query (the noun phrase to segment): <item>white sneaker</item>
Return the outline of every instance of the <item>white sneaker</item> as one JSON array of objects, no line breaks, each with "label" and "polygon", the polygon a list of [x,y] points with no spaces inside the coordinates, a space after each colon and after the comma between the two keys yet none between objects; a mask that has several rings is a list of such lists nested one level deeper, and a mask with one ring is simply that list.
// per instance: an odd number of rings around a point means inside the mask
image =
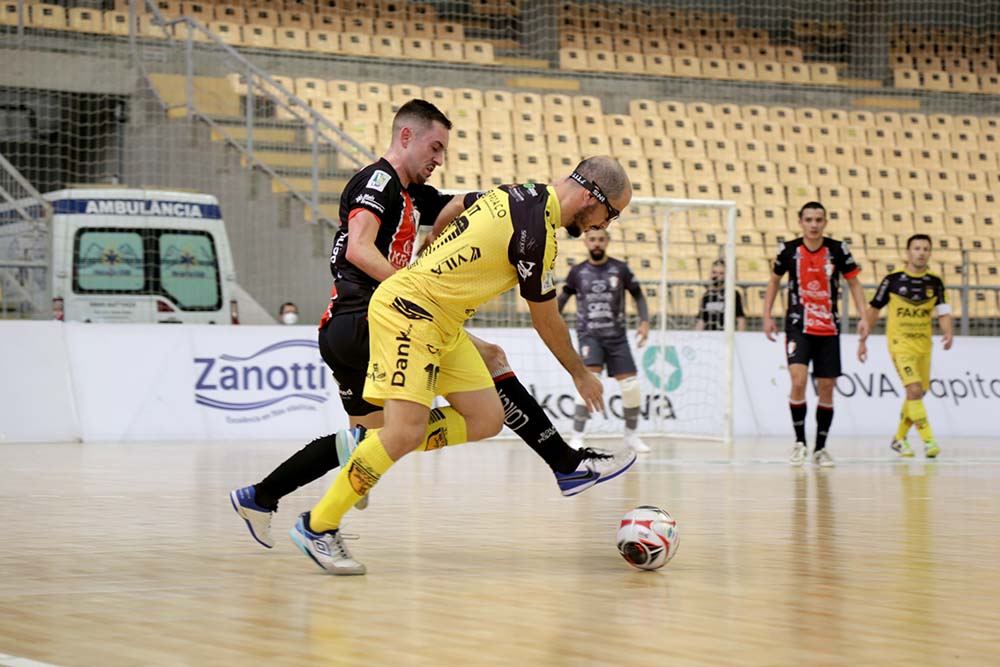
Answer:
[{"label": "white sneaker", "polygon": [[599,449],[583,448],[582,453],[582,460],[576,469],[569,473],[554,473],[563,496],[572,496],[580,493],[598,484],[614,478],[629,468],[636,461],[636,454],[632,451],[627,449],[617,452]]},{"label": "white sneaker", "polygon": [[833,467],[836,465],[830,454],[829,454],[825,448],[814,453],[813,458],[814,464],[821,467]]},{"label": "white sneaker", "polygon": [[244,521],[253,538],[264,547],[271,548],[275,545],[271,532],[271,523],[274,512],[270,510],[257,505],[255,497],[255,489],[253,485],[230,491],[230,497],[233,508]]},{"label": "white sneaker", "polygon": [[651,451],[651,448],[640,438],[638,434],[633,432],[634,433],[626,433],[624,439],[628,448],[637,453],[647,453]]},{"label": "white sneaker", "polygon": [[340,530],[317,533],[312,532],[308,526],[309,512],[302,513],[290,532],[291,539],[301,551],[323,569],[332,574],[339,575],[362,575],[366,573],[366,569],[364,565],[354,559],[346,547]]},{"label": "white sneaker", "polygon": [[584,440],[583,433],[574,432],[568,444],[572,449],[579,450],[584,448]]},{"label": "white sneaker", "polygon": [[808,452],[805,444],[801,442],[796,442],[791,454],[789,461],[790,465],[795,466],[800,466],[804,464],[808,456]]}]

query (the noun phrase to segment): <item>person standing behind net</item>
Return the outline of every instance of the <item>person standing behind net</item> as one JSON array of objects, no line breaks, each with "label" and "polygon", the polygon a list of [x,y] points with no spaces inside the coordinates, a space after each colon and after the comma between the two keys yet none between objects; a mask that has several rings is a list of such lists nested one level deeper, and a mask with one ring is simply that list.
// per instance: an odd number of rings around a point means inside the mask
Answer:
[{"label": "person standing behind net", "polygon": [[[860,270],[846,243],[823,236],[827,221],[825,208],[819,202],[809,202],[800,209],[798,219],[803,236],[781,244],[765,294],[763,318],[763,328],[768,340],[776,340],[777,326],[770,315],[783,275],[788,274],[788,297],[785,321],[786,337],[786,353],[791,383],[789,403],[796,440],[790,460],[792,466],[801,466],[808,457],[805,432],[806,392],[809,364],[811,360],[819,398],[816,413],[817,430],[813,460],[816,465],[829,468],[835,465],[825,446],[833,415],[833,395],[836,379],[841,373],[838,303],[839,276],[844,275],[859,313],[865,313],[864,295],[858,276]],[[864,338],[868,335],[868,322],[861,317],[856,331]]]},{"label": "person standing behind net", "polygon": [[[950,350],[953,342],[953,329],[950,305],[946,302],[944,284],[940,277],[927,270],[932,246],[930,237],[925,234],[915,234],[908,239],[906,249],[907,263],[904,270],[892,272],[883,279],[866,312],[866,319],[870,329],[874,328],[882,308],[888,305],[886,337],[891,358],[904,385],[906,393],[896,434],[891,443],[891,448],[905,458],[913,457],[913,452],[906,438],[911,426],[915,425],[924,445],[927,459],[939,456],[940,448],[934,437],[922,398],[929,388],[933,330],[932,317],[936,313],[943,335],[943,349]],[[860,339],[857,358],[863,363],[867,360],[866,339]]]},{"label": "person standing behind net", "polygon": [[[724,330],[725,292],[725,260],[717,259],[711,264],[709,286],[703,295],[695,324],[695,330],[720,331]],[[741,293],[736,289],[735,294],[735,307],[736,329],[743,332],[746,328],[746,320]]]},{"label": "person standing behind net", "polygon": [[[649,446],[637,434],[641,396],[636,366],[628,344],[624,293],[629,292],[636,301],[638,313],[637,346],[642,347],[647,339],[649,328],[648,306],[641,287],[625,262],[608,256],[609,235],[605,229],[593,229],[584,234],[584,242],[589,254],[587,261],[575,264],[570,270],[558,300],[560,313],[573,295],[577,297],[577,315],[576,326],[580,354],[590,371],[599,375],[606,366],[609,374],[619,382],[625,419],[625,444],[636,453],[650,452]],[[591,413],[578,395],[574,413],[573,435],[569,446],[579,449],[583,447],[585,425]]]},{"label": "person standing behind net", "polygon": [[[306,556],[328,573],[344,575],[365,574],[365,567],[347,551],[340,528],[343,515],[380,480],[398,459],[414,450],[427,451],[488,438],[498,433],[504,421],[504,411],[489,370],[463,327],[480,306],[516,285],[528,303],[534,327],[545,344],[573,378],[578,390],[593,410],[603,408],[603,387],[574,352],[568,332],[555,304],[554,272],[557,227],[565,227],[573,236],[593,227],[607,227],[631,199],[631,187],[623,169],[613,158],[597,157],[582,161],[571,175],[552,185],[530,184],[503,186],[480,195],[474,192],[465,197],[466,210],[454,220],[414,263],[385,280],[374,292],[369,306],[370,352],[364,399],[384,406],[384,427],[368,431],[321,500],[311,511],[302,514],[291,532],[292,540]],[[431,409],[437,395],[444,395],[450,405]],[[627,465],[615,471],[617,476],[635,461],[632,453]]]}]

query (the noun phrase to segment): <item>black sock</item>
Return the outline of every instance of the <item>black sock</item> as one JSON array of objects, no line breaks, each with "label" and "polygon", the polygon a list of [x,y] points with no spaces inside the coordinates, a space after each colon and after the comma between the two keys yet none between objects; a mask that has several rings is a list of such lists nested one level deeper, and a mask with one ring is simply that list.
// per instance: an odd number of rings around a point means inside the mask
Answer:
[{"label": "black sock", "polygon": [[581,454],[569,447],[556,430],[544,411],[521,383],[512,371],[494,378],[495,385],[504,408],[504,423],[512,430],[546,462],[552,470],[562,473],[572,472],[578,467],[582,458]]},{"label": "black sock", "polygon": [[807,406],[806,402],[796,403],[790,401],[789,405],[791,413],[793,425],[795,432],[796,442],[806,443],[805,434],[805,421],[807,410]]},{"label": "black sock", "polygon": [[821,404],[817,406],[816,415],[817,430],[815,447],[814,452],[822,450],[825,446],[828,433],[834,414],[834,410],[832,405],[828,406]]},{"label": "black sock", "polygon": [[336,434],[330,434],[314,440],[287,459],[260,482],[254,485],[256,503],[265,509],[276,510],[280,499],[298,488],[319,478],[340,465],[335,442]]}]

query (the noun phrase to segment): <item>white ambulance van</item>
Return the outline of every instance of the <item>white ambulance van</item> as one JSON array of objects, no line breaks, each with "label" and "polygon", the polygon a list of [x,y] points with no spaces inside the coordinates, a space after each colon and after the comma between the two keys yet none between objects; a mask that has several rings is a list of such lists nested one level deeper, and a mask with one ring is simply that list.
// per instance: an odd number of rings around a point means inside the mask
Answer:
[{"label": "white ambulance van", "polygon": [[217,199],[211,195],[144,189],[94,189],[65,189],[42,195],[52,205],[50,285],[54,316],[69,321],[109,323],[189,323],[238,324],[235,271],[225,227]]}]

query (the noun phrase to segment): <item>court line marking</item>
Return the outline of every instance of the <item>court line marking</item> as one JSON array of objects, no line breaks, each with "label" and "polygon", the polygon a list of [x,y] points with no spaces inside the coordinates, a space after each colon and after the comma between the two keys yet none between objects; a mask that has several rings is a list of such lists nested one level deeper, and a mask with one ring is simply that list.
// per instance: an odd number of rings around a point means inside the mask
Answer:
[{"label": "court line marking", "polygon": [[[882,458],[868,458],[846,457],[835,459],[837,466],[844,465],[859,465],[888,464],[894,466],[929,466],[944,467],[978,465],[1000,465],[1000,458],[957,458],[928,460],[924,459],[905,460]],[[647,464],[670,466],[725,465],[743,466],[768,465],[780,464],[790,467],[787,458],[760,459],[687,459],[651,458],[639,457],[638,461]],[[815,466],[806,465],[802,469],[808,469]]]},{"label": "court line marking", "polygon": [[37,661],[27,658],[4,654],[0,654],[0,667],[60,667],[52,663],[48,663]]}]

